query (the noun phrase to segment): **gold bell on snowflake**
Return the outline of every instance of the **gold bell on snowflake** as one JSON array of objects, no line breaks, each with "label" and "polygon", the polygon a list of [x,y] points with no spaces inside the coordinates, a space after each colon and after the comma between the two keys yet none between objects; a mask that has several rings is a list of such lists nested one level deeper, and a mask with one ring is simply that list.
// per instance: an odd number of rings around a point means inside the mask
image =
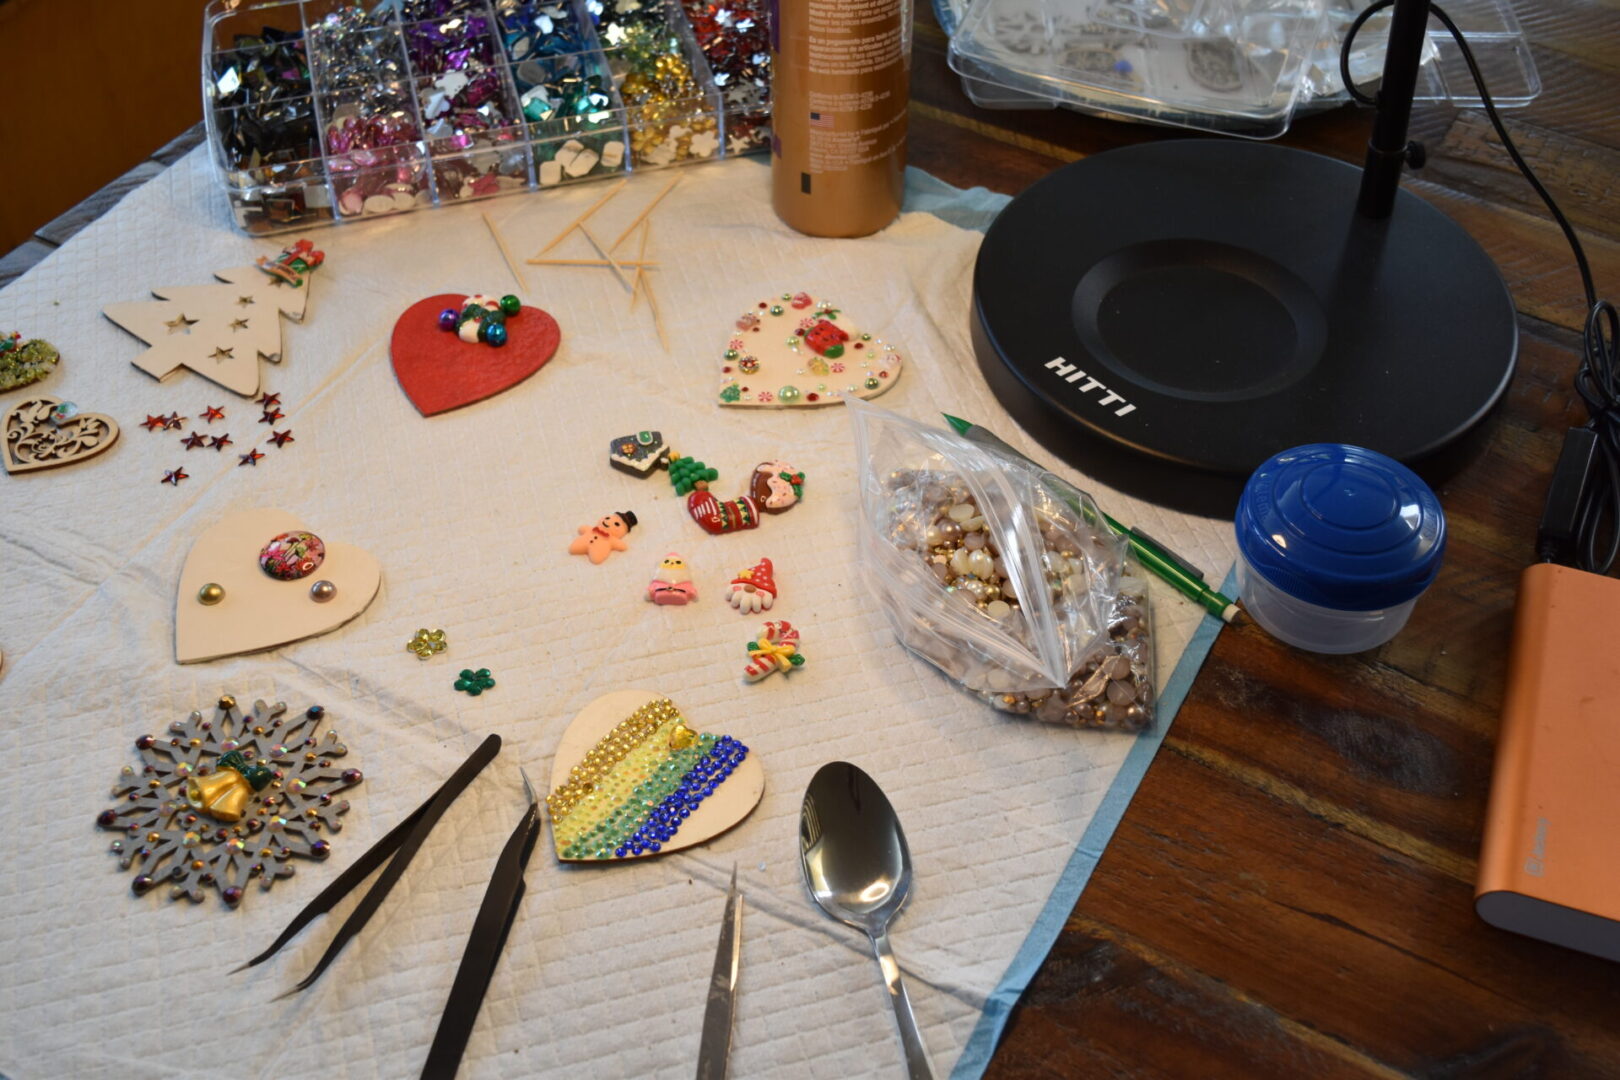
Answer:
[{"label": "gold bell on snowflake", "polygon": [[190,778],[185,783],[185,795],[189,806],[222,822],[233,823],[240,820],[253,796],[267,785],[273,777],[272,770],[262,765],[250,765],[239,751],[233,750],[221,756],[216,771],[210,775]]}]

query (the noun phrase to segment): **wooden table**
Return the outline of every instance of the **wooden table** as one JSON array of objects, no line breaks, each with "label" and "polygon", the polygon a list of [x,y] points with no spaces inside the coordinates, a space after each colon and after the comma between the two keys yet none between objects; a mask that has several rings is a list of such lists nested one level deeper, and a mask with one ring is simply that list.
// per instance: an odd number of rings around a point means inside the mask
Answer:
[{"label": "wooden table", "polygon": [[[1521,312],[1521,367],[1483,457],[1440,492],[1452,530],[1445,569],[1403,633],[1380,651],[1351,658],[1312,657],[1278,645],[1253,626],[1224,631],[1085,893],[1014,1016],[989,1072],[992,1077],[1522,1077],[1620,1077],[1620,967],[1488,928],[1472,912],[1472,887],[1495,739],[1517,577],[1531,555],[1543,489],[1566,427],[1586,418],[1570,386],[1583,310],[1577,278],[1561,235],[1497,146],[1481,112],[1420,107],[1412,131],[1429,149],[1429,165],[1406,185],[1463,223],[1501,267]],[[1620,294],[1620,17],[1613,1],[1540,0],[1519,10],[1546,88],[1534,105],[1508,114],[1518,143],[1584,235],[1601,289]],[[952,184],[1014,193],[1061,164],[1114,146],[1167,136],[1165,131],[1054,112],[992,112],[972,107],[945,62],[946,39],[927,11],[919,9],[910,161]],[[0,261],[2,285],[199,140],[195,129]],[[1369,118],[1348,109],[1298,122],[1283,142],[1359,163]]]},{"label": "wooden table", "polygon": [[[1502,151],[1482,112],[1420,106],[1411,133],[1429,148],[1428,165],[1406,185],[1463,224],[1500,266],[1520,311],[1521,367],[1483,457],[1439,492],[1451,526],[1445,568],[1402,634],[1381,650],[1352,658],[1313,657],[1276,644],[1254,625],[1223,632],[1089,885],[1014,1015],[989,1072],[990,1077],[1581,1077],[1620,1077],[1620,967],[1493,929],[1473,915],[1472,897],[1518,574],[1529,561],[1546,482],[1566,427],[1587,418],[1571,386],[1585,304],[1564,238]],[[1546,89],[1530,107],[1507,113],[1514,138],[1582,234],[1602,292],[1620,293],[1620,6],[1559,0],[1517,4]],[[1015,193],[1062,163],[1118,145],[1165,137],[1165,131],[1054,112],[993,112],[972,107],[945,61],[947,42],[936,24],[918,19],[910,161],[951,184]],[[1298,122],[1282,142],[1360,163],[1371,113],[1345,109]]]}]

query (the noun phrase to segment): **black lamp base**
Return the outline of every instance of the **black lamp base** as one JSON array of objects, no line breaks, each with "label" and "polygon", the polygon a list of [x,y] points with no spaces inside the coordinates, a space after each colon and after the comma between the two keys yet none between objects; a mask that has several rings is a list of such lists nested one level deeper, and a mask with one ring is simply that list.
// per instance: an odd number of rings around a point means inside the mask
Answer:
[{"label": "black lamp base", "polygon": [[1371,221],[1355,212],[1362,170],[1319,155],[1267,144],[1211,139],[1187,139],[1138,145],[1091,156],[1054,172],[1011,201],[987,232],[975,267],[973,333],[979,364],[998,398],[1030,433],[1068,462],[1111,487],[1179,509],[1229,518],[1248,473],[1275,452],[1308,442],[1343,442],[1375,449],[1403,461],[1434,482],[1467,461],[1485,421],[1506,391],[1517,358],[1518,332],[1513,301],[1497,269],[1477,243],[1449,217],[1403,189],[1389,218]]}]

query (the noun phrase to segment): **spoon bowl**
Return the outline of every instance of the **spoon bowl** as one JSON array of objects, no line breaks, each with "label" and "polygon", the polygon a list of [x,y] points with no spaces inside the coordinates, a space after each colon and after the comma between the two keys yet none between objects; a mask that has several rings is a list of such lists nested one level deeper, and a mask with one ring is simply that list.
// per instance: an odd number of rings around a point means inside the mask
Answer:
[{"label": "spoon bowl", "polygon": [[912,874],[909,849],[897,815],[877,783],[861,769],[846,762],[832,762],[819,769],[806,789],[801,809],[800,858],[806,886],[813,900],[829,915],[868,934],[889,992],[910,1079],[931,1080],[932,1074],[898,966],[888,942],[887,927],[909,896]]}]

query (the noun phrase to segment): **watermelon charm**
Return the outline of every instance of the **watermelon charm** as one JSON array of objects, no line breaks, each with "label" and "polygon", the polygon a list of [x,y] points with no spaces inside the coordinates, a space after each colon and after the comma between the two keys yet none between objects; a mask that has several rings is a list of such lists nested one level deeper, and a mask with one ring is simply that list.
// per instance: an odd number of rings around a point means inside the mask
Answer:
[{"label": "watermelon charm", "polygon": [[815,325],[805,333],[804,339],[809,348],[819,355],[828,359],[839,359],[844,353],[844,343],[849,340],[850,335],[832,322],[825,319],[818,319]]}]

